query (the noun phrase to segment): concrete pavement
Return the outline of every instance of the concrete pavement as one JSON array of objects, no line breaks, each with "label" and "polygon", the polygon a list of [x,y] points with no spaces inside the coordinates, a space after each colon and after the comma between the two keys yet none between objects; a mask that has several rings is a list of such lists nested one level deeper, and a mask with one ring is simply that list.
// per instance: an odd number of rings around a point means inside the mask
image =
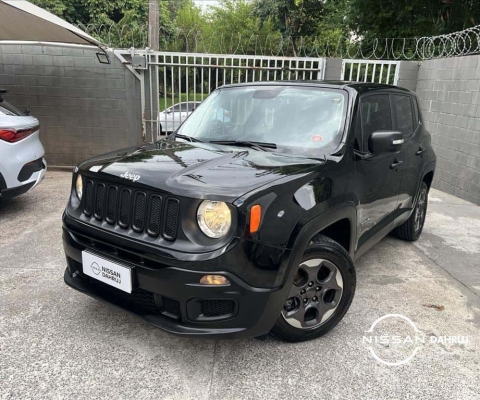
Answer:
[{"label": "concrete pavement", "polygon": [[[218,341],[173,336],[151,327],[135,317],[71,290],[62,282],[65,264],[61,240],[61,215],[68,196],[71,174],[63,172],[49,172],[43,183],[32,191],[0,207],[0,399],[64,399],[129,398],[156,399],[162,398],[199,399],[253,398],[266,399],[396,399],[411,398],[434,399],[480,399],[480,207],[432,189],[425,229],[421,239],[413,245],[388,236],[357,262],[357,293],[350,309],[343,321],[330,334],[318,340],[297,344],[285,344],[274,339]],[[456,335],[468,336],[468,343],[420,343],[418,352],[409,363],[395,367],[387,366],[373,358],[362,338],[376,319],[387,314],[401,314],[408,317],[428,339]],[[392,360],[400,354],[394,346],[379,345],[374,350],[384,358]],[[411,333],[411,327],[399,323],[383,327],[384,332],[393,326],[399,334]]]}]

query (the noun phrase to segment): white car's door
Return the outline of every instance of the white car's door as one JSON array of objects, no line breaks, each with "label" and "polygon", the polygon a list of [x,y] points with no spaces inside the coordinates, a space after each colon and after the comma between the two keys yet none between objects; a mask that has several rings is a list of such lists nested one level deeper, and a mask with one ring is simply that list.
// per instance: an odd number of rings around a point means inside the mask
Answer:
[{"label": "white car's door", "polygon": [[184,102],[179,104],[178,112],[177,113],[177,117],[175,121],[175,129],[177,129],[189,115],[188,110],[188,104],[190,103]]},{"label": "white car's door", "polygon": [[172,132],[176,130],[191,113],[195,108],[199,104],[195,102],[181,102],[183,103],[178,103],[168,108],[159,114],[159,121],[163,132]]}]

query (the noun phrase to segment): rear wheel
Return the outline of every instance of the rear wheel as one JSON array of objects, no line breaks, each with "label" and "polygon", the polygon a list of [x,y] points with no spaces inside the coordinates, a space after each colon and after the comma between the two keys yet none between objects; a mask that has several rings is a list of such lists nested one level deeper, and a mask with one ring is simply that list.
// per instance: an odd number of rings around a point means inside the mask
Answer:
[{"label": "rear wheel", "polygon": [[419,193],[417,203],[411,215],[407,221],[398,227],[394,230],[394,234],[401,239],[409,241],[416,241],[420,236],[423,230],[424,225],[426,216],[428,201],[428,187],[426,183],[422,182]]},{"label": "rear wheel", "polygon": [[336,326],[347,312],[355,293],[356,278],[354,264],[346,250],[336,242],[324,236],[316,236],[308,246],[299,265],[289,294],[282,311],[272,331],[273,335],[283,340],[291,342],[298,342],[313,339],[324,335]]}]

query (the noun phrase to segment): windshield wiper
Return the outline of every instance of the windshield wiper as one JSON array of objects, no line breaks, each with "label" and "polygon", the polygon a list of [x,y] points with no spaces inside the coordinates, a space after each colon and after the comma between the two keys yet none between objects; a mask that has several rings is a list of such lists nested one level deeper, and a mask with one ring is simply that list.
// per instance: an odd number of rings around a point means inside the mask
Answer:
[{"label": "windshield wiper", "polygon": [[233,140],[218,140],[216,141],[210,141],[209,143],[225,145],[239,146],[250,147],[257,150],[266,151],[266,148],[275,149],[278,147],[275,143],[257,142],[253,141]]},{"label": "windshield wiper", "polygon": [[173,133],[173,139],[178,138],[179,138],[190,141],[191,142],[202,142],[202,141],[194,137],[189,136],[175,133]]}]

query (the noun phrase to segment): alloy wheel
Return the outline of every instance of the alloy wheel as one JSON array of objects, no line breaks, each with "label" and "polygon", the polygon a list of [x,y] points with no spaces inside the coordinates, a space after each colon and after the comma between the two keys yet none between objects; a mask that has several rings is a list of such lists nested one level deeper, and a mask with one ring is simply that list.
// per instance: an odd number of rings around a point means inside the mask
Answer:
[{"label": "alloy wheel", "polygon": [[427,198],[427,191],[424,187],[420,193],[416,208],[415,209],[415,216],[414,225],[415,233],[419,232],[423,226],[426,214]]},{"label": "alloy wheel", "polygon": [[302,262],[299,267],[292,286],[290,293],[282,311],[283,318],[292,326],[302,329],[311,329],[316,328],[324,323],[333,315],[339,304],[343,293],[343,278],[339,269],[330,261],[323,259],[311,259]]}]

